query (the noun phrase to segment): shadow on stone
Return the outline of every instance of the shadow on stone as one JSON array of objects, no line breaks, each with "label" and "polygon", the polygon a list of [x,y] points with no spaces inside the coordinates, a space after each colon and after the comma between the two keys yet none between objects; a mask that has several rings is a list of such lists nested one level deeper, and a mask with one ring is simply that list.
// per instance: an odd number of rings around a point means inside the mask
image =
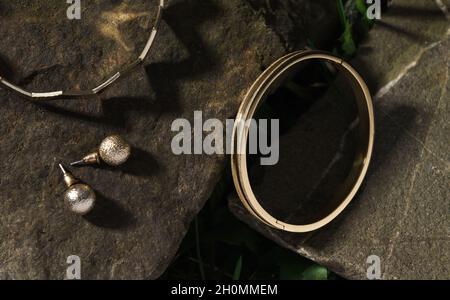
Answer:
[{"label": "shadow on stone", "polygon": [[[301,67],[295,76],[273,92],[266,101],[267,109],[270,113],[269,118],[279,119],[280,129],[279,162],[272,166],[262,166],[251,155],[247,156],[251,166],[249,174],[254,191],[262,206],[269,211],[277,219],[291,223],[300,224],[306,224],[314,222],[320,215],[327,212],[323,208],[335,202],[334,195],[348,176],[353,165],[356,146],[356,139],[354,131],[357,109],[356,102],[352,94],[352,90],[342,73],[337,73],[334,69],[330,73],[320,62],[316,61]],[[334,74],[338,77],[333,78]]]},{"label": "shadow on stone", "polygon": [[115,98],[116,97],[102,100],[102,112],[103,110],[102,118],[103,122],[116,128],[126,128],[127,124],[127,112],[138,111],[141,113],[152,111],[159,111],[160,109],[157,103],[153,103],[150,97],[125,97]]},{"label": "shadow on stone", "polygon": [[94,207],[93,211],[84,217],[87,221],[96,226],[116,230],[122,230],[131,228],[136,225],[136,220],[130,212],[126,210],[113,200],[107,198],[103,195],[96,191],[97,198],[96,202],[96,206]]},{"label": "shadow on stone", "polygon": [[403,18],[409,18],[414,19],[419,17],[422,19],[431,20],[435,20],[436,17],[444,17],[443,13],[433,2],[432,6],[435,8],[427,8],[425,9],[416,7],[404,6],[394,5],[391,7],[389,7],[389,14],[398,18],[402,17]]},{"label": "shadow on stone", "polygon": [[8,2],[0,2],[0,16],[2,17],[6,17],[10,15],[12,10],[11,9]]},{"label": "shadow on stone", "polygon": [[272,27],[287,46],[292,50],[297,49],[301,49],[308,45],[313,45],[319,48],[328,48],[330,46],[330,41],[337,39],[340,35],[339,28],[339,19],[336,1],[320,0],[313,1],[295,0],[272,1],[250,0],[246,0],[254,10],[264,17],[268,26]]},{"label": "shadow on stone", "polygon": [[189,53],[189,57],[176,62],[164,62],[152,64],[146,67],[146,72],[150,83],[154,88],[157,99],[167,99],[163,106],[163,111],[172,111],[176,112],[180,111],[179,102],[179,94],[177,85],[177,81],[187,78],[197,76],[213,69],[217,63],[215,55],[204,42],[200,34],[195,29],[208,20],[213,20],[215,16],[219,13],[218,7],[213,1],[207,0],[200,1],[182,1],[176,2],[167,9],[164,14],[164,20],[171,29],[181,43]]},{"label": "shadow on stone", "polygon": [[412,41],[417,43],[421,43],[425,38],[424,36],[419,33],[415,32],[412,32],[404,28],[399,27],[395,25],[380,20],[378,21],[377,22],[377,26],[383,27],[385,29],[396,33],[400,35],[404,36]]},{"label": "shadow on stone", "polygon": [[13,67],[12,66],[6,58],[0,55],[0,76],[4,77],[9,80],[13,80],[12,79],[14,75]]},{"label": "shadow on stone", "polygon": [[[123,122],[122,123],[123,118],[116,120],[106,116],[93,113],[91,114],[73,110],[69,109],[65,107],[67,103],[61,100],[60,102],[56,103],[52,103],[29,101],[28,102],[50,113],[55,114],[62,116],[67,119],[75,119],[81,121],[86,122],[103,125],[108,123],[114,127],[124,127]],[[91,100],[78,100],[81,101],[93,101]]]},{"label": "shadow on stone", "polygon": [[151,154],[144,150],[137,148],[132,148],[132,155],[129,161],[122,166],[120,165],[118,169],[124,173],[142,177],[150,177],[155,175],[160,172],[161,168],[158,163]]},{"label": "shadow on stone", "polygon": [[[101,114],[97,110],[92,113],[77,111],[77,106],[68,108],[65,100],[57,103],[34,103],[40,107],[48,111],[65,117],[93,123],[106,125],[116,128],[125,128],[127,124],[127,112],[136,111],[143,113],[149,111],[161,113],[165,112],[180,111],[179,102],[179,89],[176,82],[190,77],[194,77],[211,70],[216,64],[217,60],[214,54],[204,43],[200,33],[196,32],[196,28],[206,21],[212,19],[219,13],[218,6],[211,1],[205,0],[200,3],[189,1],[176,2],[167,8],[164,14],[163,19],[173,32],[183,47],[188,49],[189,57],[177,62],[164,62],[151,64],[145,67],[145,72],[159,102],[152,101],[150,97],[126,97],[102,99],[101,106]],[[176,49],[181,47],[173,47]]]},{"label": "shadow on stone", "polygon": [[[366,188],[371,176],[382,176],[388,178],[390,172],[394,172],[391,166],[383,163],[389,161],[391,153],[395,152],[399,141],[404,137],[406,131],[412,129],[417,113],[412,107],[402,105],[391,109],[389,112],[385,112],[376,105],[375,110],[377,116],[375,128],[376,132],[374,149],[372,161],[367,174],[366,179],[353,200],[345,210],[345,213],[340,214],[331,224],[327,226],[327,230],[315,232],[311,235],[319,234],[321,238],[314,239],[314,242],[308,243],[308,247],[318,249],[323,249],[336,233],[345,223],[346,218],[352,217],[352,210],[357,206],[359,201],[365,201],[376,200],[373,198],[367,197],[363,199],[360,196]],[[395,124],[393,120],[399,118],[404,122],[402,126]],[[295,234],[286,235],[292,240],[296,240]],[[381,185],[379,188],[382,189]],[[331,238],[326,238],[328,236]]]},{"label": "shadow on stone", "polygon": [[[150,111],[159,111],[160,109],[156,103],[152,103],[150,99],[143,97],[124,97],[120,98],[112,98],[101,101],[101,113],[96,112],[88,113],[74,110],[66,108],[67,104],[65,100],[58,103],[32,102],[35,105],[51,113],[57,114],[65,117],[91,123],[103,125],[107,125],[113,128],[120,129],[126,128],[128,119],[127,114],[128,112],[137,111],[144,113]],[[78,101],[96,101],[95,97],[90,99],[80,100]],[[96,98],[100,100],[100,95]]]},{"label": "shadow on stone", "polygon": [[[368,172],[368,176],[378,171],[378,169],[382,167],[384,161],[387,161],[390,154],[404,135],[409,131],[413,131],[413,127],[418,113],[413,107],[402,105],[395,107],[387,111],[375,105],[375,111],[377,115],[375,128],[376,132],[373,158],[373,162]],[[394,120],[402,120],[402,125],[398,126]]]}]

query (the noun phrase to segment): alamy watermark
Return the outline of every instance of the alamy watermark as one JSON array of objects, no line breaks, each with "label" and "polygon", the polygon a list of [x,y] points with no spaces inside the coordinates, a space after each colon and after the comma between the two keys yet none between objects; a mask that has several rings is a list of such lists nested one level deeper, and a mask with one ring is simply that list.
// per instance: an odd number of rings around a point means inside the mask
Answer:
[{"label": "alamy watermark", "polygon": [[72,256],[67,257],[66,263],[67,261],[68,266],[66,270],[66,279],[69,280],[80,280],[81,278],[81,261],[80,257],[75,255],[70,255]]},{"label": "alamy watermark", "polygon": [[[217,119],[211,119],[203,120],[203,113],[200,111],[195,111],[193,125],[189,120],[181,118],[173,121],[171,126],[171,130],[178,133],[173,137],[171,144],[172,152],[176,155],[206,154],[211,155],[236,154],[250,154],[254,155],[259,154],[263,157],[260,158],[261,165],[274,165],[278,163],[279,159],[279,119],[261,119],[257,121],[253,119],[246,121],[236,121],[232,119],[227,119],[225,124]],[[237,147],[233,147],[232,134],[236,122],[236,136],[239,137],[243,134],[244,129],[248,129],[248,138],[244,141],[237,139]],[[239,153],[242,149],[241,143],[248,141],[248,145],[246,153]]]},{"label": "alamy watermark", "polygon": [[[67,262],[68,266],[66,270],[66,274],[65,279],[70,280],[81,280],[81,260],[79,256],[75,255],[71,255],[67,257],[66,264]],[[366,263],[370,266],[368,266],[366,275],[367,279],[372,280],[378,280],[382,279],[381,260],[379,256],[375,255],[371,255],[366,259]]]},{"label": "alamy watermark", "polygon": [[81,0],[67,0],[67,4],[69,4],[70,5],[67,10],[67,18],[70,20],[80,20],[81,18]]},{"label": "alamy watermark", "polygon": [[373,19],[380,20],[381,18],[381,0],[366,0],[367,8],[367,18],[371,20],[375,20]]},{"label": "alamy watermark", "polygon": [[369,266],[367,270],[367,279],[372,280],[377,280],[381,279],[382,276],[381,271],[381,260],[379,256],[375,255],[371,255],[367,258],[366,263],[370,265]]},{"label": "alamy watermark", "polygon": [[[367,7],[367,18],[372,20],[377,19],[377,20],[381,19],[381,0],[365,0]],[[81,0],[66,0],[67,4],[69,4],[69,6],[67,10],[67,18],[70,20],[80,20],[81,18]]]}]

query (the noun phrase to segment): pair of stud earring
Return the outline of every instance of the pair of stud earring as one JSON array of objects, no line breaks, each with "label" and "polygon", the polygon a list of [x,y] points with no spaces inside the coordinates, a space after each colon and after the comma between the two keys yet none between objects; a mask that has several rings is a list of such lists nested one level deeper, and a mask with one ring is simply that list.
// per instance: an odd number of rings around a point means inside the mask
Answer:
[{"label": "pair of stud earring", "polygon": [[[94,152],[87,155],[78,161],[71,163],[71,166],[79,166],[104,163],[110,166],[118,166],[123,164],[127,161],[131,154],[131,146],[121,137],[117,135],[113,135],[106,138],[102,141],[97,151]],[[64,177],[64,181],[67,186],[67,190],[64,194],[64,199],[70,210],[76,214],[85,215],[92,211],[95,205],[96,197],[94,190],[88,185],[81,182],[61,164],[59,165]]]}]

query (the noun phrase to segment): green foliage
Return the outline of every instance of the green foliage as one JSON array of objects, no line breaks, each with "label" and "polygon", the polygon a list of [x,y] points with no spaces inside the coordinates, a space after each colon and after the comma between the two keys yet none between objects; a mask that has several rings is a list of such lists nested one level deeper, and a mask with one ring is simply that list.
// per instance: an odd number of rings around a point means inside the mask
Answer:
[{"label": "green foliage", "polygon": [[340,39],[341,43],[341,48],[343,51],[344,55],[348,56],[352,56],[356,51],[356,45],[353,36],[353,25],[349,20],[346,13],[342,0],[338,0],[338,9],[341,22],[344,29]]},{"label": "green foliage", "polygon": [[233,276],[233,280],[239,280],[241,276],[242,266],[242,256],[240,256],[237,262]]},{"label": "green foliage", "polygon": [[324,280],[329,279],[329,274],[328,270],[324,267],[319,265],[313,265],[309,267],[303,272],[303,279],[316,280]]},{"label": "green foliage", "polygon": [[367,8],[365,0],[356,0],[355,3],[356,8],[360,14],[361,13],[362,15],[366,15],[367,11]]},{"label": "green foliage", "polygon": [[367,16],[367,12],[368,8],[366,3],[365,0],[355,0],[355,5],[358,12],[359,12],[362,17],[363,24],[368,28],[365,29],[370,29],[374,24],[374,20],[369,19]]},{"label": "green foliage", "polygon": [[356,54],[357,46],[361,40],[365,37],[374,24],[374,21],[367,17],[367,5],[365,0],[350,0],[346,1],[344,6],[344,0],[337,0],[337,4],[340,21],[343,29],[339,40],[340,44],[334,51],[346,57],[351,57]]}]

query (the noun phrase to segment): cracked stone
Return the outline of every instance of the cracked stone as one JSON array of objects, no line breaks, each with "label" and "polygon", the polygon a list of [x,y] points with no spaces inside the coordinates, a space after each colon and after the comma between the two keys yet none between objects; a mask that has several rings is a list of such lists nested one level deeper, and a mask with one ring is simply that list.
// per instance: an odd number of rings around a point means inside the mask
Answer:
[{"label": "cracked stone", "polygon": [[[373,160],[364,184],[357,196],[343,214],[325,228],[309,234],[290,234],[270,229],[250,217],[234,195],[230,197],[229,207],[237,216],[268,237],[283,246],[326,266],[343,277],[353,279],[365,279],[368,266],[366,259],[371,255],[377,255],[381,258],[382,278],[387,279],[449,279],[450,219],[448,201],[450,194],[448,184],[450,175],[448,102],[450,57],[449,24],[444,14],[434,1],[399,1],[394,2],[392,7],[370,33],[353,62],[366,78],[373,94],[390,84],[388,88],[375,99],[376,134]],[[264,174],[254,189],[263,191],[262,196],[272,195],[271,203],[285,204],[284,194],[273,195],[266,192],[271,188],[261,186],[270,175]],[[284,180],[288,187],[308,182],[309,178],[292,174]],[[303,132],[294,129],[287,144],[297,141],[297,146],[302,143]],[[324,153],[321,158],[330,160],[330,153]],[[329,134],[335,133],[342,137],[342,131],[332,130]],[[312,112],[304,117],[313,118],[316,113]],[[281,167],[277,174],[281,176],[285,170]],[[296,194],[299,199],[303,194]]]},{"label": "cracked stone", "polygon": [[[2,124],[0,128],[0,192],[0,279],[63,279],[67,268],[66,260],[71,254],[81,257],[82,279],[138,279],[159,277],[171,261],[192,220],[209,197],[225,165],[224,157],[208,156],[174,156],[171,151],[171,122],[177,118],[191,119],[194,110],[203,110],[205,117],[224,120],[234,115],[244,93],[259,73],[262,65],[267,64],[284,53],[284,48],[275,34],[267,28],[263,20],[244,2],[236,0],[172,1],[166,11],[157,40],[145,65],[119,81],[98,98],[35,103],[22,99],[6,90],[0,89]],[[65,1],[0,1],[0,73],[34,91],[76,87],[89,87],[122,65],[138,56],[148,36],[155,14],[156,0],[122,1],[94,1],[83,8],[82,21],[67,20]],[[133,146],[133,157],[121,168],[86,168],[74,170],[74,174],[97,190],[98,208],[84,218],[72,214],[65,206],[63,199],[64,185],[56,163],[70,162],[96,147],[104,137],[116,133],[123,135]],[[123,21],[117,23],[120,35],[114,29],[105,31],[102,16],[105,12],[116,12]]]}]

